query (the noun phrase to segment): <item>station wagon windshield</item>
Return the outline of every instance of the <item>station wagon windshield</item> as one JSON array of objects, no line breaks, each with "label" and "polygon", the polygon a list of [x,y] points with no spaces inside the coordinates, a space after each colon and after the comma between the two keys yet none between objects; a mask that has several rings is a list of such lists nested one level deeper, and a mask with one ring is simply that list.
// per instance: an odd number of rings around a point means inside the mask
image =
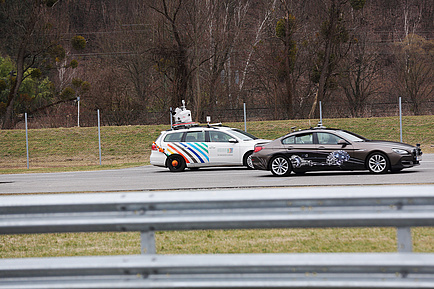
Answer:
[{"label": "station wagon windshield", "polygon": [[232,129],[231,132],[233,134],[244,141],[246,141],[258,139],[258,138],[248,133],[238,129]]}]

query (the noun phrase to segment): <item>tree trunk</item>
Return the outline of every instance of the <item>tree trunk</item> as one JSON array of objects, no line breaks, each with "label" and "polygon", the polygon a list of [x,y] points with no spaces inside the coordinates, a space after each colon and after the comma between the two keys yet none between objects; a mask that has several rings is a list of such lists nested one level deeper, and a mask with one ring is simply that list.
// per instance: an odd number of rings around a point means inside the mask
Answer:
[{"label": "tree trunk", "polygon": [[13,129],[15,125],[14,114],[14,104],[19,92],[19,89],[23,80],[24,72],[25,47],[26,45],[22,44],[19,50],[17,61],[17,75],[15,81],[14,81],[8,97],[8,100],[2,126],[3,129]]},{"label": "tree trunk", "polygon": [[[321,72],[318,85],[318,90],[317,101],[323,101],[325,97],[327,81],[328,76],[330,68],[330,64],[333,45],[333,39],[335,35],[336,29],[336,22],[339,16],[339,12],[337,7],[335,1],[333,0],[332,3],[329,14],[329,23],[327,31],[325,47],[323,63],[321,68]],[[316,112],[315,115],[319,117],[319,112]]]},{"label": "tree trunk", "polygon": [[291,80],[292,75],[291,71],[292,71],[291,48],[291,36],[290,19],[289,12],[288,14],[288,18],[286,22],[286,26],[285,53],[285,57],[286,75],[285,82],[287,91],[286,98],[286,109],[288,116],[289,119],[293,118],[293,99],[292,82],[292,78]]}]

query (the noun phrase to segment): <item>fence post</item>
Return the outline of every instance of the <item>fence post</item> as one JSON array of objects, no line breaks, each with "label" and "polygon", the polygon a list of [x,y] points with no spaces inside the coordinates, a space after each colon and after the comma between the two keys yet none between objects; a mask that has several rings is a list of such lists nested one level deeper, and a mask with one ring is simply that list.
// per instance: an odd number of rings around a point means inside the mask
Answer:
[{"label": "fence post", "polygon": [[411,228],[409,227],[398,227],[397,230],[397,242],[398,252],[412,252],[412,243]]},{"label": "fence post", "polygon": [[78,96],[77,99],[77,126],[80,127],[80,96]]},{"label": "fence post", "polygon": [[322,103],[323,102],[319,101],[319,107],[320,121],[321,127],[322,125]]},{"label": "fence post", "polygon": [[171,106],[170,109],[170,117],[169,115],[170,121],[170,126],[172,130],[173,127],[173,110]]},{"label": "fence post", "polygon": [[402,106],[401,97],[399,97],[399,110],[400,126],[400,142],[404,141],[403,140],[402,131]]},{"label": "fence post", "polygon": [[244,101],[243,105],[244,115],[244,126],[245,132],[247,132],[246,119],[246,104]]},{"label": "fence post", "polygon": [[156,254],[155,236],[155,232],[153,231],[143,231],[139,233],[141,234],[141,253],[144,254]]},{"label": "fence post", "polygon": [[29,169],[29,151],[28,134],[28,128],[27,113],[25,113],[25,123],[26,139],[26,148],[27,164],[27,169]]},{"label": "fence post", "polygon": [[98,134],[99,150],[99,164],[101,165],[102,161],[101,163],[101,141],[100,124],[100,112],[98,108],[97,112],[98,122]]}]

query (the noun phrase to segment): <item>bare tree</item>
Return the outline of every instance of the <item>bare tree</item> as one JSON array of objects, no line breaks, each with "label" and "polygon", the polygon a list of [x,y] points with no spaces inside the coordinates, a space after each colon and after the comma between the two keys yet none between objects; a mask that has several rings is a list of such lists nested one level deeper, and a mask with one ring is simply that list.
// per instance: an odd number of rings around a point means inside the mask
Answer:
[{"label": "bare tree", "polygon": [[171,103],[173,107],[178,106],[182,100],[190,100],[192,96],[188,94],[188,89],[191,84],[191,76],[192,72],[190,50],[192,43],[189,34],[191,31],[191,24],[185,21],[186,10],[191,9],[193,4],[190,0],[179,0],[173,1],[163,0],[159,0],[149,6],[162,17],[163,25],[159,33],[159,39],[153,51],[155,58],[155,62],[160,72],[172,82]]},{"label": "bare tree", "polygon": [[288,118],[293,118],[294,114],[293,112],[294,108],[293,105],[294,91],[292,75],[294,69],[297,52],[297,47],[296,42],[294,39],[294,34],[296,30],[296,21],[295,17],[291,13],[290,8],[286,2],[284,6],[286,16],[278,21],[276,27],[276,34],[278,38],[282,41],[284,46],[283,55],[283,68],[280,76],[284,79],[286,86],[286,95],[285,100],[282,104],[286,107]]},{"label": "bare tree", "polygon": [[340,76],[338,81],[344,92],[349,105],[350,110],[352,117],[362,117],[363,108],[366,106],[367,101],[378,93],[380,89],[380,85],[378,85],[378,80],[380,76],[381,64],[381,56],[377,50],[373,48],[371,42],[374,38],[369,28],[370,23],[365,15],[363,10],[356,10],[352,11],[352,17],[348,24],[351,28],[352,32],[352,46],[346,58],[342,60],[342,64],[339,69]]},{"label": "bare tree", "polygon": [[[244,23],[247,12],[250,7],[250,1],[232,0],[227,0],[223,1],[209,1],[211,12],[211,18],[209,24],[209,43],[210,51],[209,70],[208,89],[211,111],[214,111],[217,105],[222,105],[226,103],[228,107],[233,107],[236,102],[232,98],[230,87],[232,75],[232,66],[235,59],[234,54],[234,50],[239,39]],[[227,85],[227,99],[217,95],[217,85],[219,80]],[[224,90],[224,87],[219,90],[221,94]]]},{"label": "bare tree", "polygon": [[345,18],[345,14],[350,8],[355,9],[362,9],[365,3],[365,0],[353,0],[349,1],[345,0],[328,0],[323,8],[327,13],[321,25],[320,32],[319,44],[321,48],[319,51],[317,61],[314,67],[312,80],[318,84],[317,100],[321,101],[325,100],[327,92],[331,87],[336,87],[337,79],[336,79],[339,62],[344,58],[349,51],[350,36],[346,26]]},{"label": "bare tree", "polygon": [[376,83],[379,77],[379,72],[381,68],[380,58],[378,54],[368,51],[366,44],[359,41],[354,45],[351,57],[344,61],[341,70],[341,76],[339,80],[340,85],[343,89],[349,104],[352,117],[361,117],[363,109],[366,104],[368,99],[378,93],[379,87]]},{"label": "bare tree", "polygon": [[403,40],[405,41],[396,44],[398,49],[396,55],[397,55],[396,72],[397,77],[395,83],[399,95],[404,97],[404,100],[411,101],[413,113],[417,115],[421,113],[421,102],[427,99],[434,91],[434,56],[434,41],[424,39],[424,38],[414,34],[410,34]]}]

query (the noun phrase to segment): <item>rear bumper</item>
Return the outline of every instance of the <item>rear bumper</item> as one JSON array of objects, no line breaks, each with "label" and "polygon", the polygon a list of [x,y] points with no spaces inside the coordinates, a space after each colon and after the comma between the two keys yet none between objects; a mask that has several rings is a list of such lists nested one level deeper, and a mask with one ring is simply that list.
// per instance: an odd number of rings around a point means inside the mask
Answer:
[{"label": "rear bumper", "polygon": [[266,160],[263,159],[255,156],[252,156],[252,161],[254,169],[261,170],[268,170]]},{"label": "rear bumper", "polygon": [[167,158],[165,154],[158,151],[151,151],[150,159],[150,163],[155,166],[164,167],[166,167],[166,158]]}]

